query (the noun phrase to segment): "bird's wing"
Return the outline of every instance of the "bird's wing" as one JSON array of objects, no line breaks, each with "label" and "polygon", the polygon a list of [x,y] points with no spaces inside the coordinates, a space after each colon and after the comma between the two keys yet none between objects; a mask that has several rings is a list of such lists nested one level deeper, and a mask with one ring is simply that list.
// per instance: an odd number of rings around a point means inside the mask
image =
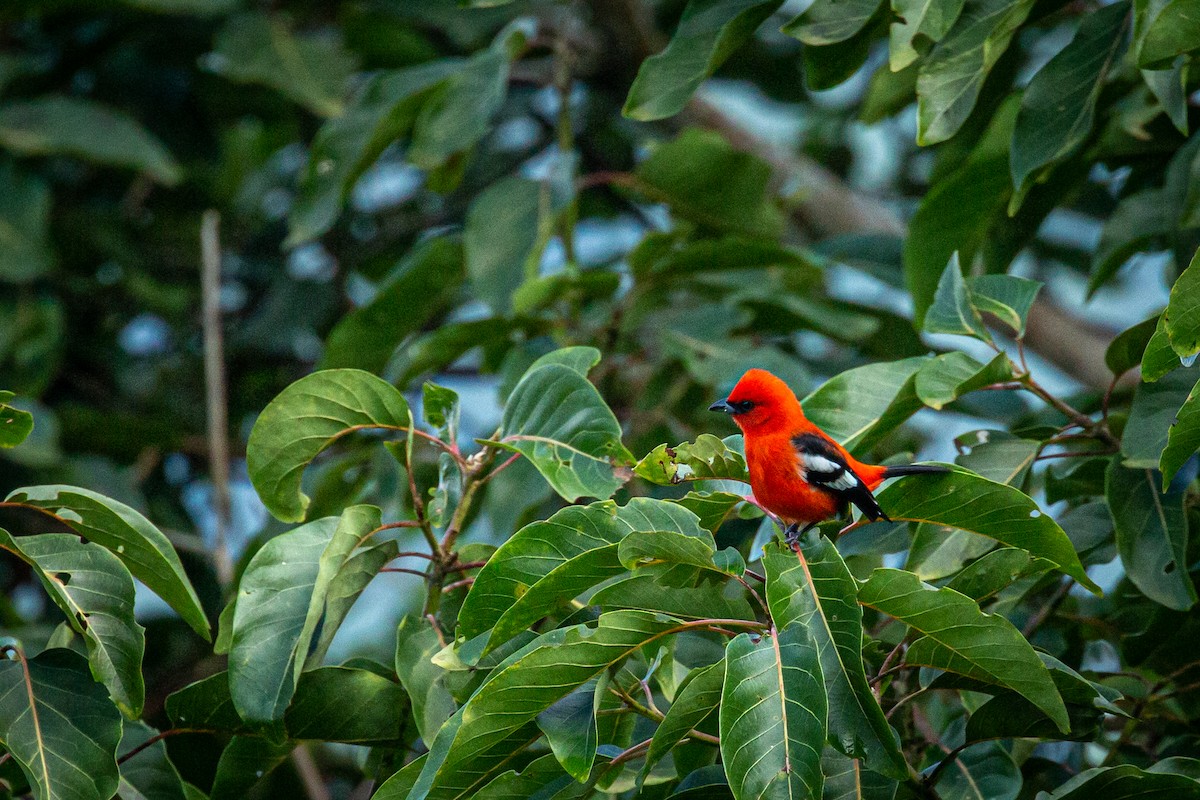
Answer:
[{"label": "bird's wing", "polygon": [[809,484],[834,496],[841,504],[852,503],[871,521],[882,519],[890,521],[861,477],[854,472],[838,449],[821,436],[813,433],[805,433],[792,438],[792,443],[796,450],[800,467],[806,480]]}]

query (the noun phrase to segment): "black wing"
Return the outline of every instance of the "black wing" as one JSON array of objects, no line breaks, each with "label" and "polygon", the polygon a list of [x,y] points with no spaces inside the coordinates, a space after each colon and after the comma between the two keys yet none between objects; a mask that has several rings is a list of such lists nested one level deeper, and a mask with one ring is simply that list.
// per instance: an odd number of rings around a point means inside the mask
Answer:
[{"label": "black wing", "polygon": [[815,487],[831,494],[842,504],[854,504],[871,522],[881,519],[890,521],[877,502],[870,490],[863,481],[849,466],[840,452],[821,436],[809,433],[796,436],[791,440],[797,451],[800,466],[808,483]]}]

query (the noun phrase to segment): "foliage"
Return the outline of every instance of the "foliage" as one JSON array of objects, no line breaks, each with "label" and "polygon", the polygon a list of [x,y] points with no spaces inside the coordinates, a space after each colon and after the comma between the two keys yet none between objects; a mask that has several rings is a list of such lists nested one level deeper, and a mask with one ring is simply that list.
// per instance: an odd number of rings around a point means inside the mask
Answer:
[{"label": "foliage", "polygon": [[[636,3],[424,1],[248,4],[232,0],[127,0],[103,4],[17,0],[0,13],[0,316],[0,468],[9,484],[1,530],[0,796],[169,798],[334,795],[416,800],[468,797],[986,798],[1200,796],[1196,593],[1200,279],[1192,60],[1200,45],[1195,1],[1078,3],[989,0],[816,0],[799,14],[778,0]],[[777,523],[748,496],[742,440],[706,407],[750,365],[768,367],[797,388],[809,416],[861,458],[884,462],[939,442],[957,463],[946,474],[903,477],[877,494],[892,521],[833,520],[786,550]],[[1060,352],[1041,330],[1058,311],[1042,282],[1067,275],[1100,297],[1129,285],[1125,263],[1155,251],[1173,289],[1150,320],[1130,319],[1094,369],[1110,372],[1080,389],[1027,351]],[[803,153],[768,147],[718,110],[711,77],[747,82],[805,119]],[[223,303],[235,465],[232,482],[204,413],[220,387],[202,375],[202,301]],[[911,213],[907,231],[849,210],[869,201],[845,188],[867,167],[860,120],[896,140],[888,194]],[[210,208],[224,218],[221,297],[200,296],[198,220]],[[353,640],[353,619],[395,622],[395,636]],[[1056,222],[1092,219],[1096,239],[1054,237]],[[947,429],[967,423],[951,452]]]}]

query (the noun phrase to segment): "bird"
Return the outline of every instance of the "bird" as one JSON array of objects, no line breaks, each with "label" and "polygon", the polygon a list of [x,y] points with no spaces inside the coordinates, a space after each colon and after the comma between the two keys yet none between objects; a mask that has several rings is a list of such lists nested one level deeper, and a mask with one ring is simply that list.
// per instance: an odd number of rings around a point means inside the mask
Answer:
[{"label": "bird", "polygon": [[728,414],[743,432],[746,461],[754,500],[786,523],[785,541],[794,548],[803,534],[820,523],[846,513],[850,504],[856,506],[869,521],[891,521],[872,494],[885,479],[910,475],[949,472],[946,466],[917,464],[890,466],[863,463],[852,457],[846,449],[806,417],[801,404],[790,387],[780,378],[763,369],[751,369],[744,374],[727,397],[712,404],[708,410]]}]

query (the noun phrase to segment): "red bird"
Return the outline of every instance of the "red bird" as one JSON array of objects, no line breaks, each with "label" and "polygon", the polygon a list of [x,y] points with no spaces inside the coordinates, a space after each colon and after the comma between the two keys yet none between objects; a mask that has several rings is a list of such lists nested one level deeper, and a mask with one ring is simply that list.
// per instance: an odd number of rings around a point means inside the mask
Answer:
[{"label": "red bird", "polygon": [[880,507],[872,493],[885,479],[920,473],[947,472],[946,467],[919,465],[889,466],[866,464],[855,459],[838,443],[807,419],[795,394],[782,380],[765,370],[753,369],[745,373],[728,397],[713,404],[709,410],[729,413],[744,435],[745,453],[754,497],[763,506],[789,523],[785,536],[790,545],[802,534],[820,522],[846,512],[852,503],[870,520],[891,520]]}]

